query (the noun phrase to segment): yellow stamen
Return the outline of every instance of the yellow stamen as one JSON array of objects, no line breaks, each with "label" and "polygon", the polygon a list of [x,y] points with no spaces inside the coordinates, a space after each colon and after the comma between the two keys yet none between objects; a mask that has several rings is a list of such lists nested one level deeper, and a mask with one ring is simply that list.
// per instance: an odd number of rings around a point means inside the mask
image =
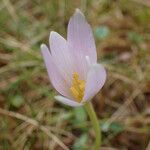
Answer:
[{"label": "yellow stamen", "polygon": [[81,102],[82,99],[84,95],[85,87],[85,81],[84,80],[80,80],[79,77],[78,73],[74,72],[76,73],[73,73],[72,82],[72,84],[70,88],[72,94],[76,100],[77,102]]}]

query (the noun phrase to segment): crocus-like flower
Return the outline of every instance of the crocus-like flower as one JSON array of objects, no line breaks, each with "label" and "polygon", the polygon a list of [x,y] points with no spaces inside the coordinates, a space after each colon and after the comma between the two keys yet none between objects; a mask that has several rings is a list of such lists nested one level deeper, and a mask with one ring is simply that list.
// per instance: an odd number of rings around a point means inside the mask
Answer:
[{"label": "crocus-like flower", "polygon": [[50,49],[44,44],[41,45],[41,49],[42,53],[48,73],[51,82],[54,87],[61,95],[55,96],[55,99],[65,104],[72,106],[80,106],[94,97],[102,87],[104,85],[106,78],[106,72],[104,68],[101,64],[97,64],[97,56],[95,44],[91,28],[87,22],[84,16],[80,10],[76,9],[75,13],[71,18],[68,25],[67,40],[66,40],[60,35],[56,32],[52,31],[49,38]]}]

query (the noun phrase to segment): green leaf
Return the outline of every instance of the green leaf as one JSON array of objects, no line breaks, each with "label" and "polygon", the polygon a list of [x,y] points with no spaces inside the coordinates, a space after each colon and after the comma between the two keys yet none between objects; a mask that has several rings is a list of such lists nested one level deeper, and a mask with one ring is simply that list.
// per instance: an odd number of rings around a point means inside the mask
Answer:
[{"label": "green leaf", "polygon": [[135,32],[129,32],[128,35],[129,40],[130,40],[136,43],[140,43],[143,42],[144,39],[143,36],[142,36],[139,34]]},{"label": "green leaf", "polygon": [[112,132],[119,133],[123,131],[124,131],[124,126],[121,124],[117,122],[114,122],[110,124],[106,122],[104,123],[103,123],[101,127],[103,132],[107,132],[111,131]]},{"label": "green leaf", "polygon": [[73,150],[85,150],[86,148],[87,143],[86,145],[88,138],[87,134],[84,134],[80,136],[75,142],[73,146]]},{"label": "green leaf", "polygon": [[87,115],[83,107],[78,107],[74,109],[75,121],[75,123],[81,124],[86,122],[87,118]]},{"label": "green leaf", "polygon": [[113,132],[119,133],[123,131],[124,130],[124,126],[122,124],[115,122],[113,122],[110,127],[110,130],[115,131]]},{"label": "green leaf", "polygon": [[10,100],[11,105],[18,108],[19,107],[22,105],[23,105],[24,101],[23,97],[19,95],[15,95],[17,96],[12,97]]},{"label": "green leaf", "polygon": [[96,28],[95,29],[95,33],[96,37],[100,40],[103,40],[109,35],[110,31],[108,27],[106,26],[100,26]]}]

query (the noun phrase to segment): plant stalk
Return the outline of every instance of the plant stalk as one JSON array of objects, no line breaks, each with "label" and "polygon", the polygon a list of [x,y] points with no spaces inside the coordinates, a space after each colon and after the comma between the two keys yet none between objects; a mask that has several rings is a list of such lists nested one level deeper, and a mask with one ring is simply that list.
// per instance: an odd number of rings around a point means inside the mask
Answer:
[{"label": "plant stalk", "polygon": [[86,110],[88,114],[91,121],[91,123],[93,126],[95,133],[95,137],[96,137],[94,146],[93,150],[100,150],[101,148],[100,149],[101,145],[101,131],[97,116],[94,110],[93,106],[91,102],[87,102],[84,106],[84,107]]}]

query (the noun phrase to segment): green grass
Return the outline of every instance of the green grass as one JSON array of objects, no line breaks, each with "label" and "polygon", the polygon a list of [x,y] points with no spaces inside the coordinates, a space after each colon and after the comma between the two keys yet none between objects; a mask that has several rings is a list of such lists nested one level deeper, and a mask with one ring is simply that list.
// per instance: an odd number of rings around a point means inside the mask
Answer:
[{"label": "green grass", "polygon": [[[83,0],[79,1],[55,0],[1,0],[0,3],[0,109],[0,145],[0,149],[6,150],[15,149],[43,149],[58,150],[65,149],[82,150],[87,149],[93,143],[94,137],[93,131],[85,112],[82,108],[76,109],[63,105],[55,101],[53,97],[57,94],[50,85],[42,57],[40,51],[40,43],[48,43],[49,32],[53,30],[62,34],[65,38],[68,20],[76,8],[80,8],[85,14],[93,30],[97,48],[99,62],[103,63],[107,70],[108,75],[106,83],[102,90],[92,101],[98,116],[101,120],[100,124],[103,130],[103,146],[121,149],[138,150],[145,150],[148,145],[150,138],[149,98],[150,92],[150,58],[150,24],[149,20],[150,16],[150,4],[148,1],[132,0],[119,0],[115,1],[105,0],[98,1],[94,0]],[[22,114],[21,118],[18,118],[18,114]],[[29,119],[22,119],[27,116]],[[34,123],[40,123],[36,126]]]}]

